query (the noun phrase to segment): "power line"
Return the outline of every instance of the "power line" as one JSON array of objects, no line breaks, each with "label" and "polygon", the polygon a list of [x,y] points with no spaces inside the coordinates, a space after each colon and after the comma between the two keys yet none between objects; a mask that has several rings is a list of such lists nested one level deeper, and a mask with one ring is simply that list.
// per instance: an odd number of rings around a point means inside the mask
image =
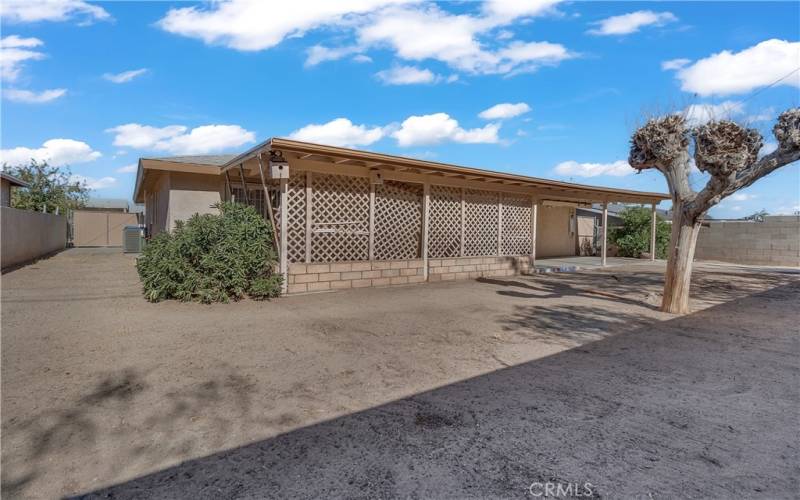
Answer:
[{"label": "power line", "polygon": [[784,76],[764,87],[755,91],[749,96],[745,98],[743,102],[747,102],[748,101],[757,95],[781,82],[800,70],[800,67],[798,67],[793,70]]}]

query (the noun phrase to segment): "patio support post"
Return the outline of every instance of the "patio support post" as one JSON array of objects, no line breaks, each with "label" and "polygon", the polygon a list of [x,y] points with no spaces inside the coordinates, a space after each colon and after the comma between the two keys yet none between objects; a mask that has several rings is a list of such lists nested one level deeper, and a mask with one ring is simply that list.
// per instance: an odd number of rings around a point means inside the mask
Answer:
[{"label": "patio support post", "polygon": [[[281,251],[278,248],[278,234],[275,230],[275,217],[272,213],[272,202],[269,193],[269,189],[267,189],[267,180],[264,176],[264,163],[261,159],[261,153],[258,156],[258,172],[261,177],[261,185],[264,189],[264,203],[267,207],[267,217],[269,217],[269,226],[272,231],[272,244],[275,245],[275,250]],[[226,170],[225,174],[226,178],[228,174]],[[247,193],[247,189],[246,186],[244,192]]]},{"label": "patio support post", "polygon": [[375,224],[375,184],[370,181],[369,190],[369,230],[368,257],[370,261],[374,260],[374,246]]},{"label": "patio support post", "polygon": [[306,178],[305,192],[306,202],[306,212],[305,216],[306,220],[305,231],[305,263],[311,263],[312,239],[312,220],[313,186],[312,188],[313,174],[311,171],[306,171]]},{"label": "patio support post", "polygon": [[[277,235],[270,194],[266,184],[266,180],[263,167],[263,162],[261,154],[258,154],[257,157],[259,168],[260,177],[265,198],[265,203],[267,210],[267,215],[269,219],[269,224],[272,231],[273,241],[276,251],[279,251],[278,246]],[[227,170],[226,172],[226,178],[228,175]]]},{"label": "patio support post", "polygon": [[603,204],[602,221],[602,241],[601,264],[602,266],[606,266],[607,262],[607,237],[608,233],[607,229],[608,217],[608,202],[604,200]]},{"label": "patio support post", "polygon": [[537,228],[538,202],[535,197],[532,198],[531,217],[531,264],[532,270],[535,266],[536,254]]},{"label": "patio support post", "polygon": [[282,177],[280,180],[280,243],[279,260],[280,272],[283,278],[282,283],[282,290],[284,294],[288,291],[288,235],[287,231],[288,221],[288,179]]},{"label": "patio support post", "polygon": [[656,257],[656,237],[657,219],[656,204],[652,203],[651,223],[650,254],[651,254],[650,259],[651,261],[655,261]]},{"label": "patio support post", "polygon": [[225,191],[226,201],[231,201],[232,197],[231,183],[229,173],[228,171],[225,171],[225,177],[226,181],[225,186]]},{"label": "patio support post", "polygon": [[465,256],[465,202],[465,189],[461,187],[460,192],[460,251],[459,256],[461,257]]},{"label": "patio support post", "polygon": [[241,162],[239,165],[240,174],[244,196],[244,200],[245,204],[249,204],[249,197],[247,189],[247,184],[245,178],[244,172],[243,165]]},{"label": "patio support post", "polygon": [[428,265],[428,246],[429,230],[430,208],[430,184],[426,182],[423,185],[423,207],[422,218],[423,216],[422,225],[422,248],[423,274],[424,280],[427,281],[429,272]]},{"label": "patio support post", "polygon": [[501,191],[498,195],[498,220],[497,243],[497,255],[502,257],[502,236],[503,214],[503,194]]}]

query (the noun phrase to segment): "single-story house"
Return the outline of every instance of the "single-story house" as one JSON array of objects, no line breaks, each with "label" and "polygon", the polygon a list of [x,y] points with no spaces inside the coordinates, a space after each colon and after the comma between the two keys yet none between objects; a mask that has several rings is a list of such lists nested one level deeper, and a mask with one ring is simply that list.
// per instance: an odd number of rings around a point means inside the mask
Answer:
[{"label": "single-story house", "polygon": [[256,207],[274,227],[285,289],[289,294],[329,289],[509,275],[530,270],[536,257],[576,255],[578,251],[576,208],[598,202],[655,204],[670,197],[666,194],[589,186],[273,137],[240,155],[140,158],[133,201],[145,204],[145,223],[149,236],[172,229],[176,221],[213,210],[212,205],[222,200],[236,200]]},{"label": "single-story house", "polygon": [[4,172],[0,172],[0,206],[10,206],[11,200],[11,187],[20,187],[25,188],[30,187],[28,183],[16,177]]}]

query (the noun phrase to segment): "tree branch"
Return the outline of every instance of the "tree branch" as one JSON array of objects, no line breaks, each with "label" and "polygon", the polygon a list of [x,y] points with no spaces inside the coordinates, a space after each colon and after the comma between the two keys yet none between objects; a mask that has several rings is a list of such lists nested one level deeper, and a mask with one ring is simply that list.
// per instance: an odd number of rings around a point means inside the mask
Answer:
[{"label": "tree branch", "polygon": [[649,120],[646,124],[637,130],[632,137],[628,163],[634,168],[640,171],[646,169],[655,168],[664,174],[674,201],[676,197],[680,199],[694,198],[695,193],[691,188],[688,181],[689,169],[689,156],[687,152],[689,141],[689,136],[684,117],[678,115],[668,115],[668,116]]},{"label": "tree branch", "polygon": [[774,134],[779,143],[778,150],[757,160],[757,155],[763,144],[763,140],[757,130],[747,129],[729,121],[712,122],[698,128],[694,133],[695,145],[695,159],[700,170],[711,174],[711,178],[704,189],[698,193],[686,206],[687,214],[693,217],[699,217],[723,199],[737,191],[748,186],[777,169],[790,163],[800,160],[800,108],[793,108],[782,113],[773,129]]}]

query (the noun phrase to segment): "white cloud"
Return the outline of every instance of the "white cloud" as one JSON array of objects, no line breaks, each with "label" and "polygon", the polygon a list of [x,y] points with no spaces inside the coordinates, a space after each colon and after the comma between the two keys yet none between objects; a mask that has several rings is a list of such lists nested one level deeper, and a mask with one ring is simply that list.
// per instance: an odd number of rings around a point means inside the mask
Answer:
[{"label": "white cloud", "polygon": [[363,46],[390,46],[401,59],[412,61],[431,59],[442,62],[457,70],[477,74],[509,73],[516,70],[531,71],[540,65],[555,65],[562,61],[576,56],[561,45],[547,42],[514,42],[494,50],[487,50],[477,38],[508,21],[489,17],[476,17],[464,14],[456,15],[447,12],[432,4],[427,4],[420,7],[394,7],[385,9],[373,16],[372,22],[358,29],[359,44]]},{"label": "white cloud", "polygon": [[435,83],[442,78],[427,69],[421,69],[411,66],[395,66],[389,69],[380,71],[376,73],[376,77],[384,83],[388,85],[401,85],[418,84]]},{"label": "white cloud", "polygon": [[731,201],[740,202],[750,200],[756,198],[756,195],[738,192],[739,193],[734,193],[727,197],[727,199]]},{"label": "white cloud", "polygon": [[115,146],[124,147],[130,147],[136,149],[150,149],[155,147],[155,144],[162,140],[171,138],[184,133],[188,128],[180,125],[173,125],[161,128],[133,123],[113,127],[105,131],[116,133],[113,143]]},{"label": "white cloud", "polygon": [[140,68],[142,69],[130,70],[115,74],[107,73],[103,74],[103,78],[107,80],[117,84],[130,82],[131,80],[148,72],[148,68]]},{"label": "white cloud", "polygon": [[772,83],[782,78],[786,78],[774,85],[782,85],[800,87],[800,71],[796,71],[800,60],[800,42],[792,42],[775,39],[770,39],[738,52],[733,52],[726,50],[699,60],[693,64],[678,70],[677,77],[681,83],[681,89],[688,92],[696,93],[702,96],[741,94]]},{"label": "white cloud", "polygon": [[[313,66],[327,60],[336,60],[374,48],[391,48],[399,58],[407,61],[438,60],[456,69],[472,73],[509,73],[516,70],[531,71],[542,64],[554,64],[574,56],[563,46],[546,42],[516,42],[506,47],[487,47],[478,39],[517,20],[550,13],[557,0],[489,0],[475,13],[453,14],[443,10],[433,3],[413,0],[353,0],[275,3],[250,0],[232,0],[225,2],[213,2],[208,5],[172,8],[157,24],[169,32],[244,51],[268,50],[289,37],[300,37],[309,31],[322,28],[335,28],[352,40],[341,47],[312,46],[307,52],[306,66]],[[507,34],[500,39],[509,39]]]},{"label": "white cloud", "polygon": [[539,16],[553,11],[553,7],[561,1],[559,0],[486,0],[482,7],[487,16],[504,20],[512,20],[519,17]]},{"label": "white cloud", "polygon": [[616,176],[624,176],[632,174],[636,172],[625,160],[620,160],[610,163],[579,163],[575,161],[566,161],[558,164],[555,168],[556,173],[563,176],[590,177],[594,177],[603,175]]},{"label": "white cloud", "polygon": [[52,21],[66,21],[76,17],[81,17],[85,23],[95,20],[111,20],[110,14],[98,5],[88,3],[82,0],[3,0],[0,10],[4,21],[20,23],[29,22]]},{"label": "white cloud", "polygon": [[66,89],[51,89],[38,92],[20,89],[6,89],[2,91],[3,97],[11,101],[29,103],[44,103],[52,101],[61,97],[66,94]]},{"label": "white cloud", "polygon": [[532,110],[527,103],[521,102],[516,104],[506,103],[497,104],[479,113],[479,117],[484,119],[491,120],[506,119],[518,116],[527,113]]},{"label": "white cloud", "polygon": [[664,61],[661,64],[661,69],[665,71],[673,70],[677,70],[683,68],[691,62],[691,59],[680,58]]},{"label": "white cloud", "polygon": [[682,112],[689,126],[699,126],[713,120],[731,119],[737,115],[741,115],[744,111],[744,103],[737,101],[725,101],[718,104],[691,104]]},{"label": "white cloud", "polygon": [[677,17],[669,12],[655,12],[647,10],[643,10],[622,15],[614,16],[592,23],[598,27],[588,31],[588,33],[596,35],[625,35],[637,32],[643,27],[648,26],[661,26],[670,22],[677,21]]},{"label": "white cloud", "polygon": [[127,165],[126,165],[117,169],[116,170],[117,173],[136,173],[138,169],[138,164],[134,163],[131,164]]},{"label": "white cloud", "polygon": [[100,178],[89,177],[77,174],[70,175],[70,181],[74,183],[78,182],[85,185],[89,190],[100,190],[115,186],[117,179],[108,176]]},{"label": "white cloud", "polygon": [[499,142],[498,133],[500,125],[495,123],[487,125],[481,128],[467,129],[460,127],[458,121],[452,118],[447,113],[437,113],[421,116],[411,116],[402,122],[399,129],[391,134],[397,141],[400,147],[435,144],[447,141],[462,143],[495,143]]},{"label": "white cloud", "polygon": [[22,38],[16,35],[11,35],[0,39],[0,77],[6,81],[13,81],[17,79],[25,61],[43,59],[45,54],[31,49],[43,45],[42,40],[35,38]]},{"label": "white cloud", "polygon": [[773,141],[765,142],[759,152],[759,156],[765,156],[772,153],[778,149],[778,143]]},{"label": "white cloud", "polygon": [[348,118],[338,118],[323,124],[310,124],[292,132],[289,137],[298,140],[330,145],[346,147],[365,146],[380,140],[386,134],[383,127],[368,127],[364,125],[354,125]]},{"label": "white cloud", "polygon": [[755,114],[747,116],[747,122],[753,123],[758,122],[771,121],[777,117],[776,111],[774,107],[768,107],[763,109],[759,112]]},{"label": "white cloud", "polygon": [[353,57],[353,61],[360,63],[370,63],[373,61],[372,58],[364,54],[358,54]]},{"label": "white cloud", "polygon": [[327,47],[320,45],[314,45],[307,50],[307,57],[305,63],[304,63],[306,67],[314,66],[326,61],[331,61],[338,60],[353,54],[356,54],[362,50],[358,47],[354,46],[348,46],[333,48]]},{"label": "white cloud", "polygon": [[33,159],[39,162],[45,161],[55,166],[82,163],[93,161],[102,156],[100,152],[94,151],[87,143],[70,139],[55,138],[47,141],[39,148],[16,147],[16,148],[0,150],[0,162],[13,166],[27,164]]},{"label": "white cloud", "polygon": [[273,47],[288,37],[301,37],[308,31],[323,26],[345,26],[354,22],[353,16],[370,12],[390,4],[398,3],[404,0],[346,0],[332,1],[324,0],[293,2],[268,2],[257,0],[232,0],[227,2],[215,2],[205,7],[194,6],[170,9],[158,23],[161,28],[169,32],[201,40],[208,44],[217,44],[243,51],[257,51]]},{"label": "white cloud", "polygon": [[175,154],[204,154],[232,149],[254,141],[255,134],[237,125],[207,125],[194,128],[187,132],[188,128],[181,125],[173,125],[160,128],[133,123],[113,127],[106,131],[116,133],[113,143],[117,147],[130,147],[135,149],[164,151]]}]

